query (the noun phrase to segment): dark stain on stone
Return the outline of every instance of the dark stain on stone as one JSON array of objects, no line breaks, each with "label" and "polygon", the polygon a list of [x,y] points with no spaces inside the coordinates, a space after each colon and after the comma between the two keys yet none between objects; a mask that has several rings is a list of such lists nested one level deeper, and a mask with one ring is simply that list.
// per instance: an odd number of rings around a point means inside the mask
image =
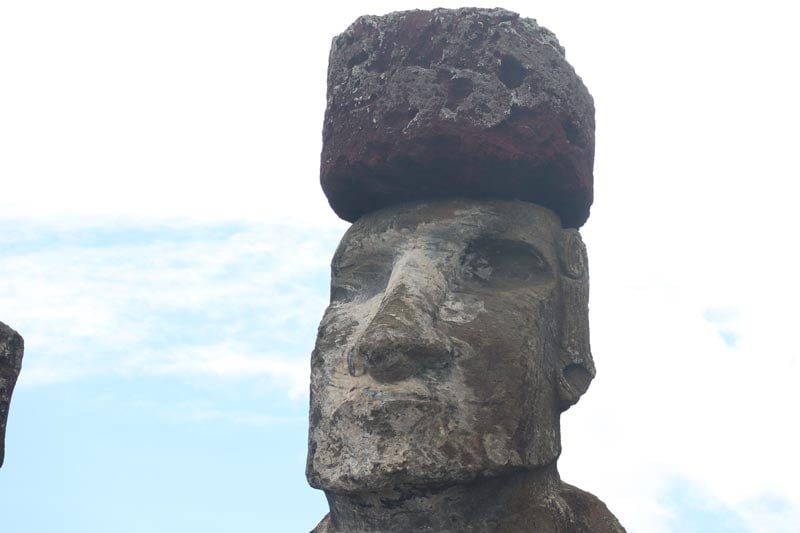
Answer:
[{"label": "dark stain on stone", "polygon": [[419,111],[418,109],[411,107],[409,108],[397,108],[390,111],[384,116],[384,124],[388,127],[394,128],[402,130],[416,117]]},{"label": "dark stain on stone", "polygon": [[362,50],[357,53],[351,57],[347,64],[348,68],[352,68],[357,65],[363,63],[369,56],[366,50]]},{"label": "dark stain on stone", "polygon": [[456,78],[450,80],[447,87],[448,88],[447,99],[445,106],[453,111],[472,93],[474,84],[472,80],[468,78]]},{"label": "dark stain on stone", "polygon": [[498,75],[500,80],[507,88],[512,89],[519,87],[522,83],[527,73],[527,69],[522,65],[518,59],[511,55],[506,54],[501,57],[501,61],[499,73]]},{"label": "dark stain on stone", "polygon": [[580,137],[580,131],[578,127],[569,119],[562,120],[562,125],[567,141],[572,144],[577,146],[584,147],[584,143],[582,141]]}]

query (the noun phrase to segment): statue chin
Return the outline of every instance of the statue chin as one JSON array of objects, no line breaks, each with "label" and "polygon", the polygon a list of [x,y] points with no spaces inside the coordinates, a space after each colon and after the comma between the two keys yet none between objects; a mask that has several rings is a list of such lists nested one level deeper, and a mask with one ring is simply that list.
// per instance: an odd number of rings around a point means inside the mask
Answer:
[{"label": "statue chin", "polygon": [[[317,465],[310,477],[312,486],[337,494],[394,491],[416,488],[468,483],[480,478],[497,477],[508,471],[520,468],[520,463],[502,465],[493,463],[487,455],[475,455],[472,450],[449,441],[444,445],[447,452],[414,442],[413,438],[405,436],[390,440],[382,438],[369,443],[370,450],[360,453],[348,453],[343,449],[338,464]],[[376,449],[384,450],[380,456],[371,452]]]},{"label": "statue chin", "polygon": [[[308,478],[313,487],[340,494],[372,492],[468,483],[477,479],[494,478],[522,468],[533,468],[555,461],[558,454],[557,443],[553,439],[554,431],[540,428],[528,439],[496,426],[496,431],[481,434],[468,425],[472,417],[469,411],[435,401],[395,400],[379,402],[347,402],[338,408],[334,417],[321,423],[312,434]],[[518,449],[519,442],[538,444],[536,450],[547,452],[539,457],[531,457],[530,445]]]}]

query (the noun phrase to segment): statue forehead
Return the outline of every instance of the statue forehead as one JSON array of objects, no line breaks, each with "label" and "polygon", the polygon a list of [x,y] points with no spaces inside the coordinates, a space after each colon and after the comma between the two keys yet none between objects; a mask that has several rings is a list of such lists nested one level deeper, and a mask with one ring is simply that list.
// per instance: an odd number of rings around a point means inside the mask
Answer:
[{"label": "statue forehead", "polygon": [[552,211],[539,205],[516,201],[445,200],[434,202],[422,202],[386,208],[366,215],[353,224],[343,238],[334,260],[358,251],[378,250],[389,247],[423,245],[437,243],[446,246],[451,244],[457,247],[479,239],[499,239],[517,241],[530,244],[546,255],[553,253],[556,238],[561,231],[560,221]]}]

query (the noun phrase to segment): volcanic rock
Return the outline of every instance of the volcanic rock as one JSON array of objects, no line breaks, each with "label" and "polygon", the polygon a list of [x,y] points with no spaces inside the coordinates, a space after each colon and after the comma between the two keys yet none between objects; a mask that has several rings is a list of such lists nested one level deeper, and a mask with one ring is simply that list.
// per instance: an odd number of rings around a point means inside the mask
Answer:
[{"label": "volcanic rock", "polygon": [[24,345],[22,337],[15,331],[0,321],[0,466],[2,466],[4,458],[4,441],[7,419],[11,397],[21,367]]},{"label": "volcanic rock", "polygon": [[540,204],[557,212],[564,227],[579,227],[586,221],[593,198],[594,107],[591,95],[565,58],[564,51],[553,33],[531,20],[502,9],[462,8],[406,11],[380,16],[362,16],[333,41],[329,61],[327,106],[324,124],[320,182],[334,211],[345,220],[354,221],[367,212],[405,201],[459,196],[463,197],[516,199]]}]

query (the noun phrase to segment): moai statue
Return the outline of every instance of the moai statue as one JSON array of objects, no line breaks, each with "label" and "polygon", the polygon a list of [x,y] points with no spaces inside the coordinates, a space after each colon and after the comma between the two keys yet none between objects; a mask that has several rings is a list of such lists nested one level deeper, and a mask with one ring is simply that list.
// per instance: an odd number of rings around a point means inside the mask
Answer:
[{"label": "moai statue", "polygon": [[594,108],[590,95],[570,65],[554,35],[531,20],[501,9],[438,9],[362,17],[333,40],[328,77],[328,102],[323,133],[322,186],[335,212],[353,223],[341,241],[332,261],[331,302],[321,322],[311,364],[311,399],[307,477],[312,486],[324,490],[331,510],[314,532],[476,532],[613,533],[625,531],[599,499],[561,481],[555,464],[561,451],[559,415],[580,399],[596,373],[589,346],[587,257],[578,229],[587,219],[593,195]]},{"label": "moai statue", "polygon": [[0,321],[0,468],[4,461],[5,432],[11,397],[21,366],[24,346],[22,337],[15,331]]}]

